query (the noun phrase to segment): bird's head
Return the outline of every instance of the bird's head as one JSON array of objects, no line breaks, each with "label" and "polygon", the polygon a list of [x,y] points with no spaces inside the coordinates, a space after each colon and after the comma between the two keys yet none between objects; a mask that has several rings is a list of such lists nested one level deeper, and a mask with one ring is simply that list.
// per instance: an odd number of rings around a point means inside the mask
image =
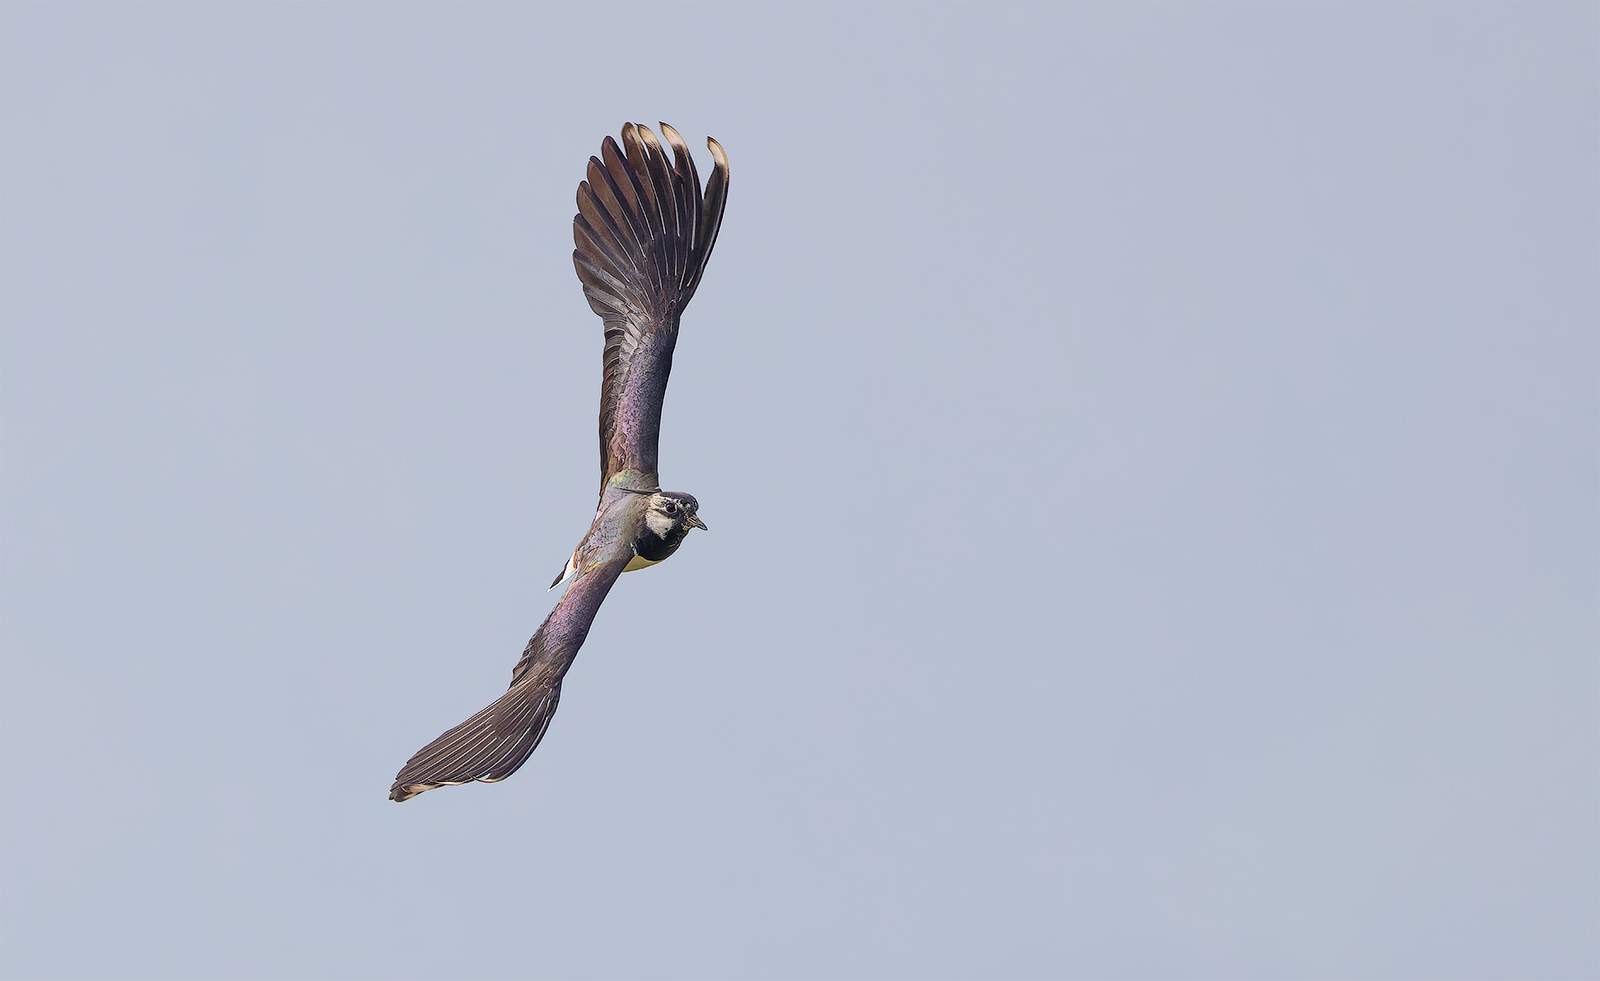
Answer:
[{"label": "bird's head", "polygon": [[650,497],[647,520],[652,529],[663,538],[681,538],[690,528],[709,529],[698,517],[698,501],[691,495],[682,492],[660,491]]}]

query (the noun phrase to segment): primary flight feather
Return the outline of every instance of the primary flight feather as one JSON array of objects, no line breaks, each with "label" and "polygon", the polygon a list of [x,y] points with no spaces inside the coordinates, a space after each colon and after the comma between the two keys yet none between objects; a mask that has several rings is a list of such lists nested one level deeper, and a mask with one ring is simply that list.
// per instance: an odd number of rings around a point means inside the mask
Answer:
[{"label": "primary flight feather", "polygon": [[538,745],[558,705],[563,680],[599,608],[619,574],[663,561],[676,550],[692,527],[704,530],[694,496],[660,489],[657,462],[659,423],[681,314],[695,292],[715,242],[724,207],[728,178],[727,158],[716,140],[706,140],[715,164],[703,190],[692,158],[680,135],[664,122],[660,127],[672,158],[647,126],[624,124],[621,145],[607,137],[578,188],[573,260],[589,304],[605,325],[599,424],[601,480],[599,506],[590,528],[554,584],[572,580],[565,593],[529,642],[513,671],[510,688],[490,705],[419,750],[398,773],[389,797],[401,802],[430,789],[476,781],[496,782],[514,774]]}]

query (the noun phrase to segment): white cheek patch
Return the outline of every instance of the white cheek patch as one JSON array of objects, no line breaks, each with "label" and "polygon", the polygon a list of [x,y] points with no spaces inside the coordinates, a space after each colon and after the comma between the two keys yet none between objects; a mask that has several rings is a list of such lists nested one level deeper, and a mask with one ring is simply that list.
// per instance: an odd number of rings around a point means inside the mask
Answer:
[{"label": "white cheek patch", "polygon": [[672,520],[656,511],[652,510],[646,513],[645,522],[650,531],[664,539],[672,527]]}]

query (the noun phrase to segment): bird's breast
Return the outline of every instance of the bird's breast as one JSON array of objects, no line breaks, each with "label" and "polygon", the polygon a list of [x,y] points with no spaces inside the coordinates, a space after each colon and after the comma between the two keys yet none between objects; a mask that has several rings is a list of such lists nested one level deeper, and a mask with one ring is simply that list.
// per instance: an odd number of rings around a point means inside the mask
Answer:
[{"label": "bird's breast", "polygon": [[657,532],[654,527],[646,526],[634,542],[635,555],[624,571],[634,570],[658,563],[671,555],[682,541],[684,534],[670,530],[664,535]]},{"label": "bird's breast", "polygon": [[663,559],[650,559],[641,554],[636,554],[623,569],[624,572],[642,569],[659,563]]}]

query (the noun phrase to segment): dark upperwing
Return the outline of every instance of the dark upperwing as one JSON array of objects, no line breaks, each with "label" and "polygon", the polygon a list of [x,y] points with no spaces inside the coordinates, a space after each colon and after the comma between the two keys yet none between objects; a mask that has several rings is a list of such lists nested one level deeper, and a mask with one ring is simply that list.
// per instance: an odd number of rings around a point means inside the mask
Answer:
[{"label": "dark upperwing", "polygon": [[541,740],[559,703],[562,681],[611,587],[634,555],[630,542],[620,539],[601,552],[587,556],[572,585],[529,642],[513,672],[511,686],[502,696],[466,721],[450,729],[417,752],[398,773],[389,797],[402,802],[427,790],[474,781],[495,782],[510,776],[526,761]]},{"label": "dark upperwing", "polygon": [[726,200],[728,162],[718,142],[707,139],[715,164],[703,194],[693,161],[679,133],[663,123],[660,128],[672,151],[672,163],[649,128],[628,123],[622,129],[622,149],[608,136],[599,158],[590,157],[587,180],[578,185],[574,262],[591,308],[604,319],[605,339],[599,430],[603,496],[608,485],[642,490],[658,486],[657,452],[661,412],[681,314],[696,290],[716,238]]}]

